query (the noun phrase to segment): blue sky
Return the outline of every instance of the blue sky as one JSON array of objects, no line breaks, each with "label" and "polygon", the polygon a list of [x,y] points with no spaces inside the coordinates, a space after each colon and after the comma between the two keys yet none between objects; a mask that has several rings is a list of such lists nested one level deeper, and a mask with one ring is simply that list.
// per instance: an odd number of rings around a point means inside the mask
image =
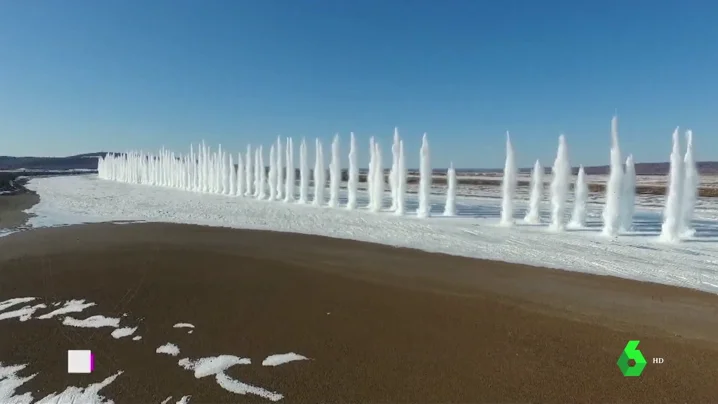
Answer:
[{"label": "blue sky", "polygon": [[365,163],[369,136],[377,135],[387,155],[394,126],[398,126],[406,144],[410,166],[417,166],[421,134],[427,131],[431,143],[433,166],[502,167],[505,130],[510,130],[520,165],[529,167],[537,157],[547,166],[553,161],[559,133],[567,135],[573,165],[608,164],[610,116],[618,110],[623,151],[633,153],[639,162],[668,160],[673,127],[693,128],[699,160],[718,160],[718,29],[718,3],[710,1],[630,1],[348,0],[56,0],[26,1],[0,0],[0,155],[65,155],[98,150],[155,149],[163,145],[179,150],[188,149],[190,143],[204,139],[239,152],[248,142],[269,144],[277,135],[326,139],[325,148],[334,133],[342,134],[345,148],[350,130],[359,137],[361,161]]}]

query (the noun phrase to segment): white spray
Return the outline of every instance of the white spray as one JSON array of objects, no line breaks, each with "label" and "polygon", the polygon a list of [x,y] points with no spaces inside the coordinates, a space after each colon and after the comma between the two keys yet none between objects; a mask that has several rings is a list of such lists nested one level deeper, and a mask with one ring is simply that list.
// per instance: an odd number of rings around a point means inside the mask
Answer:
[{"label": "white spray", "polygon": [[683,194],[682,209],[683,216],[681,223],[681,236],[686,237],[691,237],[695,234],[695,230],[692,225],[693,215],[697,199],[700,180],[697,166],[694,155],[692,130],[686,131],[686,151],[684,159],[684,164],[685,178]]},{"label": "white spray", "polygon": [[282,156],[282,144],[281,139],[278,135],[276,146],[276,168],[277,172],[276,191],[276,200],[282,200],[284,189],[285,191],[284,182],[284,162]]},{"label": "white spray", "polygon": [[400,140],[398,129],[399,128],[395,128],[393,141],[392,148],[392,164],[388,179],[390,187],[392,203],[391,204],[391,210],[395,210],[397,207],[398,179],[398,173],[399,169],[398,167]]},{"label": "white spray", "polygon": [[376,158],[375,154],[376,152],[374,144],[376,143],[374,137],[371,137],[369,143],[370,141],[370,158],[367,177],[366,178],[368,197],[368,203],[367,208],[373,211],[375,202],[374,199],[374,178],[375,162]]},{"label": "white spray", "polygon": [[673,146],[670,158],[670,172],[668,192],[664,212],[664,219],[660,236],[660,240],[666,242],[675,242],[679,241],[680,231],[682,227],[682,222],[683,182],[684,178],[683,161],[681,154],[681,149],[679,135],[679,130],[677,127],[673,134]]},{"label": "white spray", "polygon": [[427,135],[425,132],[422,139],[422,145],[420,151],[420,172],[419,195],[419,205],[417,211],[417,216],[421,218],[427,218],[430,214],[430,200],[429,202],[432,177],[432,171],[430,161],[430,153]]},{"label": "white spray", "polygon": [[315,165],[313,174],[314,178],[314,194],[313,205],[320,206],[324,203],[325,179],[325,171],[322,145],[318,137],[315,142]]},{"label": "white spray", "polygon": [[373,172],[374,176],[373,181],[373,200],[372,211],[377,212],[381,211],[385,186],[384,172],[382,164],[382,156],[379,143],[375,141],[374,144],[375,155]]},{"label": "white spray", "polygon": [[444,216],[456,216],[456,173],[452,162],[447,172],[447,193],[444,212]]},{"label": "white spray", "polygon": [[405,204],[407,180],[407,173],[403,140],[400,140],[399,147],[399,159],[398,163],[396,180],[397,182],[397,206],[395,212],[396,215],[404,215],[405,211]]},{"label": "white spray", "polygon": [[302,204],[306,204],[308,201],[309,175],[309,168],[307,150],[306,140],[304,137],[300,146],[300,192],[299,199],[298,203]]},{"label": "white spray", "polygon": [[348,156],[349,160],[348,183],[348,196],[347,209],[351,210],[356,209],[357,203],[357,191],[359,176],[356,147],[356,141],[353,131],[350,135],[350,151]]},{"label": "white spray", "polygon": [[245,186],[245,170],[244,163],[242,157],[242,152],[238,153],[237,168],[237,196],[244,196]]},{"label": "white spray", "polygon": [[261,200],[267,198],[266,189],[266,168],[264,163],[263,154],[263,146],[260,146],[257,151],[258,159],[257,157],[258,169],[259,175],[257,176],[258,184],[258,188],[257,199]]},{"label": "white spray", "polygon": [[509,133],[507,131],[506,138],[506,157],[502,183],[502,206],[500,223],[505,226],[509,226],[513,224],[514,197],[516,188],[517,178],[517,170],[515,161],[514,150],[511,142]]},{"label": "white spray", "polygon": [[330,168],[330,194],[329,207],[337,207],[339,204],[339,198],[341,177],[340,150],[339,135],[337,134],[334,138],[332,144]]},{"label": "white spray", "polygon": [[275,149],[274,145],[270,145],[269,168],[269,175],[268,179],[269,193],[269,200],[276,200],[276,185],[277,177],[276,160]]},{"label": "white spray", "polygon": [[618,234],[621,216],[621,200],[623,172],[623,163],[619,145],[617,125],[617,117],[613,116],[611,123],[611,139],[610,162],[610,174],[606,189],[606,201],[602,215],[604,224],[603,230],[603,234],[610,237],[616,237]]},{"label": "white spray", "polygon": [[625,172],[622,185],[621,206],[621,230],[626,231],[630,231],[632,230],[635,207],[636,179],[635,165],[632,155],[629,155],[626,160],[625,165]]},{"label": "white spray", "polygon": [[544,188],[543,179],[544,170],[538,159],[533,167],[532,174],[531,183],[530,185],[531,189],[529,205],[529,210],[524,219],[525,223],[536,224],[540,224],[540,210],[543,197]]},{"label": "white spray", "polygon": [[293,139],[288,137],[286,145],[286,181],[285,186],[286,188],[284,202],[293,202],[294,200],[295,179],[296,171],[295,172],[294,156]]},{"label": "white spray", "polygon": [[589,190],[583,165],[580,165],[576,182],[574,186],[574,203],[573,212],[568,227],[575,228],[580,228],[585,227],[586,223],[587,209],[587,203]]},{"label": "white spray", "polygon": [[557,156],[552,169],[551,196],[551,203],[552,209],[550,230],[557,231],[563,230],[564,226],[564,211],[569,190],[569,186],[571,177],[571,169],[565,135],[559,136],[559,144],[557,152]]},{"label": "white spray", "polygon": [[229,154],[229,168],[230,172],[229,181],[229,195],[234,196],[236,196],[237,192],[237,187],[236,189],[237,181],[237,172],[235,169],[234,162],[232,154]]},{"label": "white spray", "polygon": [[250,144],[247,147],[245,158],[246,169],[245,172],[245,185],[246,187],[245,196],[249,196],[253,195],[253,167],[252,163],[253,159],[252,148]]}]

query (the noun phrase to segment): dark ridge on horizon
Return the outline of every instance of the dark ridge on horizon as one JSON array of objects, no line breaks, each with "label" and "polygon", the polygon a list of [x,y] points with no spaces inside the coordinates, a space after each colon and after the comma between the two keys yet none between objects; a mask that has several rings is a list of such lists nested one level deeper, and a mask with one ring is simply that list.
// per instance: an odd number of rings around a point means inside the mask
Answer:
[{"label": "dark ridge on horizon", "polygon": [[[5,156],[0,156],[0,170],[15,170],[19,169],[40,170],[97,169],[96,158],[106,156],[109,152],[100,151],[98,152],[86,153],[64,157],[39,157],[25,156],[21,157]],[[653,162],[651,163],[636,163],[636,175],[667,175],[669,171],[669,162]],[[718,161],[704,161],[698,163],[699,174],[718,174]],[[493,174],[502,172],[503,168],[456,168],[456,173],[480,173]],[[587,175],[604,175],[609,173],[609,165],[589,166],[583,167]],[[434,168],[433,173],[442,174],[446,172],[447,168]],[[531,167],[527,168],[519,168],[520,173],[526,173],[531,171]],[[418,168],[408,168],[409,173],[418,172]],[[550,174],[551,168],[545,166],[545,172]],[[573,167],[574,174],[578,172],[578,167]],[[125,153],[113,153],[121,155]]]}]

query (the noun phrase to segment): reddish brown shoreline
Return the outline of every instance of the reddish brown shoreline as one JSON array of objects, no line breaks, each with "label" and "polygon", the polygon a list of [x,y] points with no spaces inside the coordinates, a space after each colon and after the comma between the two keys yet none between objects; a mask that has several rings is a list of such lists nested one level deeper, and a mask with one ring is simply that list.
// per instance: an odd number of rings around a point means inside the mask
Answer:
[{"label": "reddish brown shoreline", "polygon": [[[40,375],[26,386],[40,397],[68,386],[99,381],[120,369],[126,371],[102,393],[118,402],[159,402],[169,396],[193,395],[191,403],[269,402],[252,396],[238,396],[222,390],[210,378],[198,380],[177,366],[177,359],[153,353],[158,346],[171,341],[192,358],[222,354],[251,357],[256,365],[268,354],[294,351],[313,359],[269,369],[258,365],[229,369],[230,376],[284,394],[286,402],[714,402],[718,372],[718,296],[685,289],[619,279],[462,258],[323,237],[166,224],[99,224],[29,231],[0,238],[0,301],[13,297],[36,296],[52,300],[84,297],[99,304],[79,316],[97,314],[145,318],[138,325],[142,341],[114,340],[107,331],[71,329],[49,321],[0,321],[0,362],[29,363]],[[664,365],[649,364],[641,378],[624,378],[615,363],[628,339],[639,339],[646,358],[664,357]],[[98,375],[69,377],[64,371],[66,349],[92,349],[100,352]],[[192,335],[171,328],[177,322],[192,322],[197,328]]]}]

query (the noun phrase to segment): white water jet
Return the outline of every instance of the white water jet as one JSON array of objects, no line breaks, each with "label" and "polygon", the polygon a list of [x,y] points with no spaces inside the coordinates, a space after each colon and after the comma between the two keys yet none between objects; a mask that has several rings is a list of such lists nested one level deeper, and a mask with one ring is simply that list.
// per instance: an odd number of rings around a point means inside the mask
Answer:
[{"label": "white water jet", "polygon": [[694,155],[692,130],[686,131],[686,151],[684,159],[684,183],[682,207],[682,216],[680,233],[682,237],[691,237],[695,235],[695,230],[692,225],[693,216],[698,195],[698,190],[700,181],[698,169]]},{"label": "white water jet", "polygon": [[283,193],[285,189],[283,180],[285,175],[284,170],[284,162],[282,156],[282,144],[281,139],[278,135],[276,145],[276,158],[275,167],[277,172],[276,177],[276,190],[275,195],[277,200],[283,200]]},{"label": "white water jet", "polygon": [[253,181],[254,193],[253,195],[255,198],[259,198],[260,186],[260,176],[261,174],[259,157],[262,146],[260,146],[254,150],[254,177]]},{"label": "white water jet", "polygon": [[313,205],[320,206],[324,203],[325,179],[325,168],[324,163],[323,150],[321,141],[317,138],[315,142],[315,151],[316,155],[315,160],[315,165],[313,173],[314,187],[314,194]]},{"label": "white water jet", "polygon": [[284,202],[293,202],[294,200],[295,178],[296,174],[294,160],[294,153],[293,142],[292,138],[287,138],[286,147],[286,170],[285,195]]},{"label": "white water jet", "polygon": [[245,172],[244,163],[242,157],[242,152],[238,153],[237,168],[237,193],[236,191],[237,196],[243,196],[245,191]]},{"label": "white water jet", "polygon": [[583,165],[580,165],[575,185],[574,186],[574,205],[572,215],[568,227],[573,228],[582,228],[586,226],[587,206],[588,196],[589,190],[585,172]]},{"label": "white water jet", "polygon": [[407,173],[403,140],[399,140],[399,146],[398,161],[397,165],[396,182],[397,192],[396,196],[397,202],[395,213],[397,215],[404,215],[405,211],[406,186],[407,184]]},{"label": "white water jet", "polygon": [[564,212],[567,198],[569,191],[569,187],[571,176],[571,168],[568,153],[568,149],[564,135],[560,135],[557,155],[552,169],[551,196],[551,204],[552,208],[551,215],[551,222],[549,229],[553,231],[560,231],[564,229]]},{"label": "white water jet", "polygon": [[235,169],[233,157],[230,153],[229,158],[229,168],[230,172],[229,181],[229,195],[234,196],[236,196],[237,192],[237,187],[236,189],[237,181],[237,173]]},{"label": "white water jet", "polygon": [[613,116],[611,123],[611,139],[610,162],[610,172],[608,182],[606,186],[606,201],[602,215],[604,224],[603,231],[604,236],[615,237],[618,235],[621,217],[621,201],[623,174],[623,165],[618,138],[617,117]]},{"label": "white water jet", "polygon": [[348,194],[347,209],[352,210],[356,209],[357,205],[357,191],[359,179],[359,172],[357,159],[356,140],[353,131],[350,135],[350,151],[348,157],[349,161],[348,180],[347,189],[348,187]]},{"label": "white water jet", "polygon": [[370,211],[375,212],[381,211],[384,191],[385,187],[384,173],[382,165],[382,157],[380,147],[378,142],[374,140],[374,161],[373,170],[372,187],[370,191],[372,194],[372,198],[373,202]]},{"label": "white water jet", "polygon": [[633,156],[629,155],[626,160],[625,165],[625,171],[622,185],[621,206],[621,223],[620,227],[622,231],[631,231],[633,226],[633,218],[635,210],[636,178],[635,166]]},{"label": "white water jet", "polygon": [[260,145],[259,149],[257,151],[258,159],[257,157],[258,171],[259,175],[257,176],[258,180],[258,190],[257,199],[262,200],[267,197],[266,186],[267,181],[266,174],[267,173],[265,163],[264,165],[263,150],[263,146]]},{"label": "white water jet", "polygon": [[253,156],[252,149],[251,145],[247,145],[247,148],[245,158],[246,169],[245,172],[245,182],[246,190],[244,196],[253,196],[253,177],[254,179],[253,170]]},{"label": "white water jet", "polygon": [[444,212],[444,216],[456,216],[456,173],[452,162],[447,172],[447,192]]},{"label": "white water jet", "polygon": [[376,160],[375,153],[376,151],[374,146],[375,140],[373,136],[369,139],[370,145],[370,159],[369,163],[368,172],[366,178],[368,197],[368,203],[367,208],[373,211],[375,202],[374,201],[374,178],[375,158]]},{"label": "white water jet", "polygon": [[420,151],[420,167],[419,198],[419,206],[417,210],[417,216],[421,218],[427,218],[430,214],[430,195],[432,176],[432,171],[430,161],[430,153],[427,135],[425,132],[422,139],[422,145]]},{"label": "white water jet", "polygon": [[300,147],[300,192],[299,199],[298,203],[302,204],[306,204],[308,201],[309,175],[309,170],[307,150],[306,139],[307,138],[303,138]]},{"label": "white water jet", "polygon": [[506,136],[506,156],[502,184],[502,204],[500,224],[504,226],[511,226],[514,221],[513,217],[514,205],[514,199],[517,181],[517,169],[515,161],[514,150],[511,142],[509,133],[507,131]]},{"label": "white water jet", "polygon": [[679,130],[677,127],[673,134],[673,146],[670,161],[669,185],[664,212],[664,220],[659,240],[670,243],[679,241],[682,224],[683,180],[684,180],[683,159],[681,155],[681,149],[679,135]]},{"label": "white water jet", "polygon": [[531,224],[540,224],[540,215],[541,203],[543,199],[544,185],[543,180],[544,170],[538,159],[533,167],[530,187],[531,191],[530,192],[529,209],[524,219],[525,222]]},{"label": "white water jet", "polygon": [[[225,192],[225,185],[226,173],[224,170],[222,146],[220,143],[218,146],[218,151],[216,155],[215,165],[216,173],[218,173],[217,178],[217,185],[215,189],[215,193],[224,194]],[[170,162],[170,167],[174,162],[174,152],[172,154]],[[172,185],[175,179],[170,177],[170,184]],[[171,169],[169,169],[170,174],[173,174]]]},{"label": "white water jet", "polygon": [[270,147],[269,160],[270,158],[269,164],[268,188],[269,193],[268,198],[271,202],[276,199],[277,175],[275,148],[272,144]]},{"label": "white water jet", "polygon": [[398,128],[395,128],[393,141],[392,148],[392,164],[388,179],[390,188],[391,196],[391,206],[390,208],[393,212],[397,207],[398,178],[397,177],[398,171],[399,149],[400,138],[399,135]]},{"label": "white water jet", "polygon": [[340,151],[339,135],[336,134],[332,143],[330,169],[330,195],[329,206],[333,208],[339,206],[339,198],[341,178]]}]

